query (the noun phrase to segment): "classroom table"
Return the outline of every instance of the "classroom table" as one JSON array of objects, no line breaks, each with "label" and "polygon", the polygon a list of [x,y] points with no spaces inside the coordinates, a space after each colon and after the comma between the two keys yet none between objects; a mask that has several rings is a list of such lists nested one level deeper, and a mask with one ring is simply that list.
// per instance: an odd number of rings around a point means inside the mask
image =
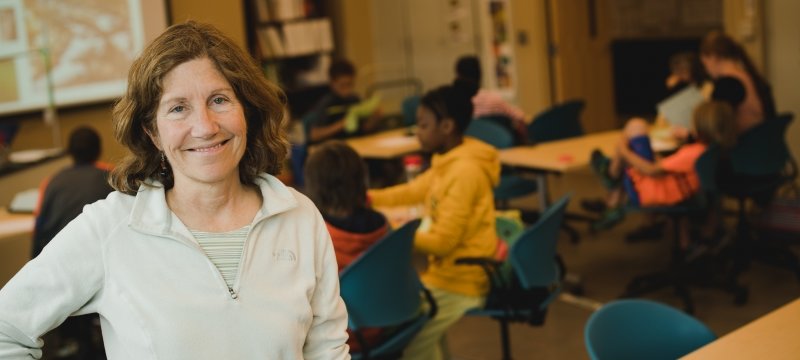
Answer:
[{"label": "classroom table", "polygon": [[412,135],[406,128],[402,128],[378,132],[380,133],[345,139],[346,143],[352,147],[362,158],[379,159],[392,159],[420,151],[421,148],[416,136]]},{"label": "classroom table", "polygon": [[4,239],[20,235],[29,234],[32,232],[34,225],[34,218],[33,214],[25,213],[9,213],[7,209],[3,208],[0,208],[0,239]]},{"label": "classroom table", "polygon": [[607,156],[614,153],[614,148],[620,141],[622,134],[621,130],[605,131],[562,140],[552,141],[530,146],[520,146],[500,151],[500,160],[502,164],[527,172],[531,172],[536,176],[539,198],[539,207],[542,211],[547,208],[549,201],[547,179],[548,174],[560,174],[589,165],[591,152],[595,149],[599,149]]},{"label": "classroom table", "polygon": [[[539,199],[539,206],[541,210],[546,209],[549,204],[547,178],[547,174],[562,174],[589,165],[592,151],[599,148],[607,157],[615,153],[615,147],[622,139],[622,130],[611,130],[560,140],[547,142],[530,146],[520,146],[500,151],[500,162],[507,166],[535,174],[538,187]],[[673,151],[677,144],[671,142],[657,141],[651,137],[653,149],[658,152]]]},{"label": "classroom table", "polygon": [[712,359],[768,359],[772,360],[787,359],[800,359],[800,298],[787,304],[755,320],[740,328],[693,352],[683,358],[689,360]]}]

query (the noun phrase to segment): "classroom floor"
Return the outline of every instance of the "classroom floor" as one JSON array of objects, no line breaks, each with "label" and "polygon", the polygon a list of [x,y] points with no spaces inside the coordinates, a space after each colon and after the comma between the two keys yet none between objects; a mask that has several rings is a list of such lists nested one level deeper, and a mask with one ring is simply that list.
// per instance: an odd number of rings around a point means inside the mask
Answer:
[{"label": "classroom floor", "polygon": [[[626,243],[623,236],[638,225],[642,218],[634,214],[612,229],[591,235],[585,223],[576,223],[575,227],[581,234],[581,241],[574,245],[563,232],[558,246],[569,272],[581,275],[585,292],[581,301],[558,300],[553,303],[542,328],[513,323],[510,330],[513,359],[588,359],[583,338],[584,326],[592,311],[592,305],[613,300],[622,293],[627,283],[633,276],[663,269],[668,264],[671,244],[668,232],[663,240],[634,243]],[[695,304],[695,316],[705,323],[719,336],[723,335],[800,296],[800,281],[790,272],[755,262],[740,278],[740,283],[749,287],[749,301],[743,306],[734,305],[732,296],[719,290],[692,288],[691,294]],[[499,359],[501,354],[499,326],[496,321],[484,318],[466,317],[458,322],[448,333],[449,350],[454,360]],[[573,191],[570,211],[579,212],[579,199],[587,197],[594,197],[604,192],[591,173],[587,170],[550,178],[552,198]],[[682,302],[668,289],[646,297],[682,308]],[[511,205],[535,208],[535,197],[522,200]]]}]

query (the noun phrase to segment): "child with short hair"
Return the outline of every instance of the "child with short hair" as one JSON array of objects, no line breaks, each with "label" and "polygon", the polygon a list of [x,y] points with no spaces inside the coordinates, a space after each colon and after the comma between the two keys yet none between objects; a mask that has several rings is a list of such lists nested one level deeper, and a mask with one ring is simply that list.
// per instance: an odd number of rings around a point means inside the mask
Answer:
[{"label": "child with short hair", "polygon": [[[359,156],[352,148],[342,141],[330,140],[313,149],[305,165],[305,193],[319,209],[324,219],[332,240],[339,272],[344,269],[372,245],[386,235],[389,230],[388,222],[382,214],[369,208],[366,203],[367,183],[367,176],[364,164]],[[381,329],[362,329],[361,333],[368,344],[377,344],[381,342]],[[360,352],[360,343],[351,335],[347,342],[351,352]]]},{"label": "child with short hair", "polygon": [[433,153],[431,168],[407,183],[380,190],[370,190],[369,195],[373,205],[380,206],[410,205],[424,203],[424,217],[414,239],[414,249],[428,255],[428,267],[422,276],[423,283],[431,292],[439,306],[435,318],[428,322],[403,353],[405,359],[442,359],[441,339],[449,327],[462,317],[467,310],[482,306],[488,289],[488,279],[480,267],[455,265],[457,259],[467,257],[493,257],[497,246],[494,201],[492,190],[499,181],[500,165],[497,150],[478,140],[463,135],[472,117],[472,98],[478,87],[457,80],[453,85],[440,87],[425,94],[417,113],[417,135],[423,151]]},{"label": "child with short hair", "polygon": [[368,101],[367,111],[372,114],[362,124],[356,123],[353,130],[353,124],[348,124],[348,110],[353,106],[358,105],[361,101],[355,90],[356,69],[352,63],[345,59],[338,59],[333,61],[328,70],[330,92],[323,96],[312,109],[307,116],[309,117],[306,124],[308,128],[306,132],[308,138],[306,143],[313,144],[329,139],[344,138],[350,133],[360,131],[369,131],[376,127],[381,114],[380,110],[373,109],[377,106],[377,101]]},{"label": "child with short hair", "polygon": [[330,140],[313,149],[305,165],[305,193],[313,201],[320,211],[331,235],[340,272],[370,246],[386,234],[389,228],[386,218],[380,213],[368,207],[366,202],[367,186],[367,176],[362,159],[352,148],[342,141]]}]

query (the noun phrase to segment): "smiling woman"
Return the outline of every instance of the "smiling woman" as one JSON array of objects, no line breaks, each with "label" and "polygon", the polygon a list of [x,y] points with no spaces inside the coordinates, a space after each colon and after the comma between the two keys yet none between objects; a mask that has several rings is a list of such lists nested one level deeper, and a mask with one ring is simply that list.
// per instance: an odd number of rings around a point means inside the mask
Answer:
[{"label": "smiling woman", "polygon": [[279,89],[266,80],[247,55],[212,26],[189,22],[171,27],[146,48],[130,69],[126,95],[115,105],[112,119],[115,136],[131,153],[112,173],[112,183],[118,191],[90,206],[51,241],[38,257],[27,264],[0,292],[0,358],[40,358],[42,342],[36,339],[71,314],[99,313],[106,350],[110,359],[203,358],[265,358],[348,359],[345,307],[339,295],[336,260],[323,218],[308,199],[274,178],[286,156],[287,144],[282,126],[285,101]]}]

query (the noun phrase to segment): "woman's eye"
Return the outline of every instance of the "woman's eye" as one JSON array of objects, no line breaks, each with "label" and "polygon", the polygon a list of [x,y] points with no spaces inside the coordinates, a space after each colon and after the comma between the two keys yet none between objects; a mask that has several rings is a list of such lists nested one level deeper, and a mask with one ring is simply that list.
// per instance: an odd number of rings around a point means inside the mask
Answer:
[{"label": "woman's eye", "polygon": [[211,100],[215,104],[222,104],[226,102],[228,100],[223,97],[217,97]]},{"label": "woman's eye", "polygon": [[174,107],[170,110],[170,112],[177,113],[183,112],[185,109],[185,107],[183,105],[179,105]]}]

